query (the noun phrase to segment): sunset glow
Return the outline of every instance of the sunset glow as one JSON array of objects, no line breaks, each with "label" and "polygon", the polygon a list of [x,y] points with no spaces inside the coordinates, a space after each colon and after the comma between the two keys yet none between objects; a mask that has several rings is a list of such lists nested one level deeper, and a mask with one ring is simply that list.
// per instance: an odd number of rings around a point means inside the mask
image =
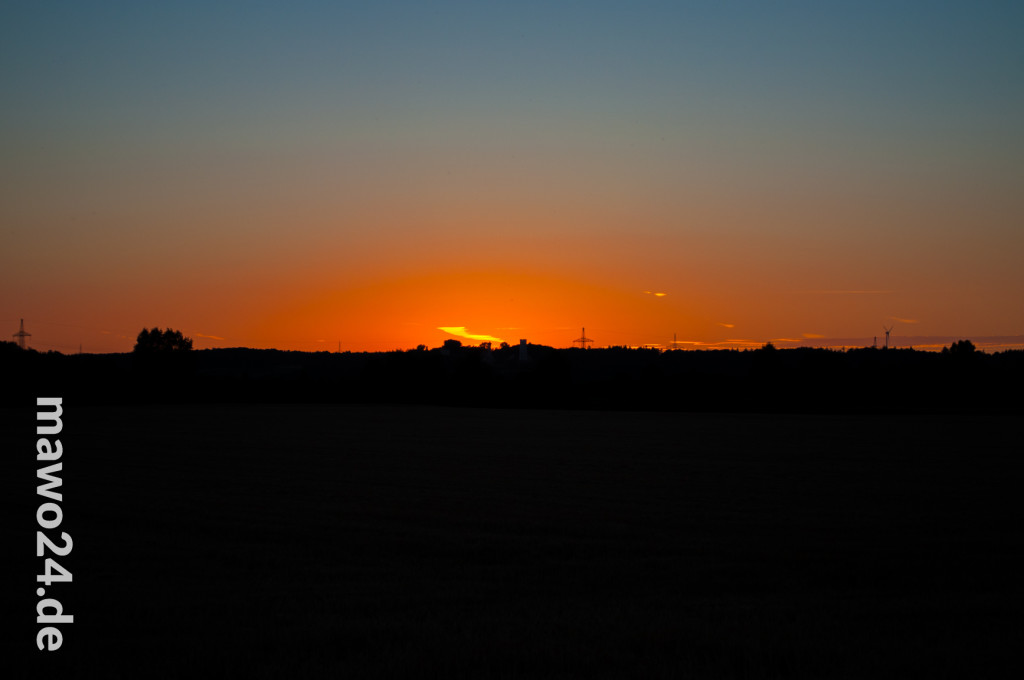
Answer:
[{"label": "sunset glow", "polygon": [[128,352],[142,327],[179,327],[200,348],[242,346],[305,350],[376,351],[440,345],[446,340],[570,345],[585,325],[596,345],[723,347],[865,344],[891,326],[900,346],[939,347],[946,337],[973,337],[981,348],[1017,346],[1023,333],[1024,108],[1022,10],[1011,3],[947,7],[870,3],[838,8],[800,2],[772,9],[759,3],[686,3],[482,6],[475,3],[402,3],[356,8],[303,3],[234,11],[186,1],[162,8],[104,3],[49,9],[26,3],[3,10],[0,74],[6,101],[0,112],[0,323],[11,335],[23,317],[37,350]]}]

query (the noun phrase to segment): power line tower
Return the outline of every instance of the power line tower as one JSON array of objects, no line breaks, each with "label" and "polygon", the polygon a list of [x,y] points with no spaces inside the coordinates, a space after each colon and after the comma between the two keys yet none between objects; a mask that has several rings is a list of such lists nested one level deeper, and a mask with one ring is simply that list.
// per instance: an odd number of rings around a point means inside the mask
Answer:
[{"label": "power line tower", "polygon": [[573,344],[579,343],[582,349],[587,349],[587,343],[593,343],[593,340],[586,337],[585,332],[585,327],[583,327],[581,331],[581,337],[573,341]]},{"label": "power line tower", "polygon": [[890,334],[894,326],[887,327],[883,326],[885,333],[885,349],[889,349],[889,344]]},{"label": "power line tower", "polygon": [[679,344],[677,340],[677,335],[675,332],[673,335],[673,340],[670,347],[673,350],[679,349]]},{"label": "power line tower", "polygon": [[12,337],[18,338],[18,344],[21,349],[26,349],[25,337],[31,337],[31,333],[26,333],[24,329],[24,321],[22,318],[20,321],[20,328],[19,332],[12,335]]}]

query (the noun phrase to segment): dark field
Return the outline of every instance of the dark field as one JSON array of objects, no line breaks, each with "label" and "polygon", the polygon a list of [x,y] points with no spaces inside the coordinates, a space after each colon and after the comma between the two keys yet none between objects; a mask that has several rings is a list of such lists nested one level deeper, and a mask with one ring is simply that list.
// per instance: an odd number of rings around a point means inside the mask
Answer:
[{"label": "dark field", "polygon": [[75,580],[52,588],[69,594],[65,649],[47,655],[34,651],[34,531],[34,412],[4,410],[3,431],[23,434],[19,448],[4,453],[27,458],[4,514],[17,520],[3,549],[16,558],[24,584],[5,583],[25,614],[4,637],[9,648],[31,648],[32,676],[59,670],[64,676],[149,677],[156,675],[492,678],[535,677],[810,678],[843,677],[993,677],[1022,664],[1022,518],[1019,416],[845,416],[534,411],[374,406],[167,406],[88,408],[64,403],[64,527],[74,539],[74,551],[65,561]]}]

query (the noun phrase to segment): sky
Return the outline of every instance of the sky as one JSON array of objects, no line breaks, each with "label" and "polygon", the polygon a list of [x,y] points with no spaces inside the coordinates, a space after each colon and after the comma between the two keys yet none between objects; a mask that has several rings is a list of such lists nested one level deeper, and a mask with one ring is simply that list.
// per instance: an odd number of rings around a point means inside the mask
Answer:
[{"label": "sky", "polygon": [[448,338],[569,345],[585,328],[595,344],[707,347],[870,342],[892,326],[894,340],[958,337],[1024,343],[1024,4],[1009,2],[642,2],[178,2],[10,2],[0,5],[0,323],[13,334],[24,317],[31,347],[69,352],[128,352],[142,327],[173,327],[194,338],[196,348],[247,346],[298,350],[375,351],[439,345]]}]

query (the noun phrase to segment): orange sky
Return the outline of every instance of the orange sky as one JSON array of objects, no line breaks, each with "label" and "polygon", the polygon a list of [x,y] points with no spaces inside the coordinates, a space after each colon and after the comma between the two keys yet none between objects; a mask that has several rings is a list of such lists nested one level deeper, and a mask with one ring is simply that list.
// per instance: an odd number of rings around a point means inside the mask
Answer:
[{"label": "orange sky", "polygon": [[945,8],[926,17],[871,7],[791,14],[795,9],[725,11],[716,2],[684,9],[652,3],[630,13],[600,2],[587,9],[480,9],[446,3],[391,12],[372,7],[355,13],[321,7],[231,16],[194,8],[11,10],[0,28],[0,78],[8,105],[0,111],[0,323],[14,333],[22,317],[38,350],[129,351],[140,328],[171,326],[195,338],[197,347],[242,346],[311,350],[380,350],[440,345],[459,326],[470,334],[567,347],[584,325],[598,346],[697,343],[870,339],[895,324],[895,337],[978,337],[1024,335],[1024,229],[1024,91],[1017,76],[1024,56],[1014,17]]}]

